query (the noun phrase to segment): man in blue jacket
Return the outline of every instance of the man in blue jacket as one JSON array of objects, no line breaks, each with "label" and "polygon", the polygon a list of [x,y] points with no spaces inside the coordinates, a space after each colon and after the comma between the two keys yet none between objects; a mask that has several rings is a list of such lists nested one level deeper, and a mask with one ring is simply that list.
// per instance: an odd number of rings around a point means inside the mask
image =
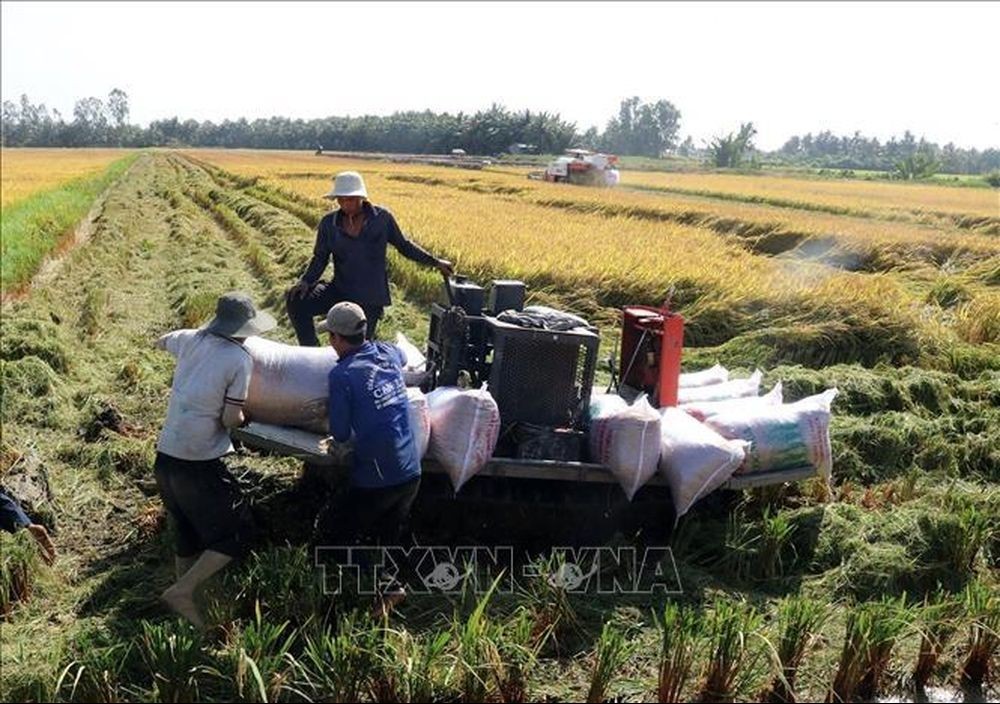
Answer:
[{"label": "man in blue jacket", "polygon": [[[340,208],[325,215],[318,225],[313,257],[300,279],[288,292],[286,298],[287,311],[300,345],[318,346],[319,342],[314,327],[314,317],[326,314],[330,307],[339,301],[349,301],[359,304],[367,315],[366,335],[373,340],[377,323],[385,307],[391,303],[386,264],[387,246],[392,245],[407,259],[426,266],[434,266],[447,275],[453,273],[451,262],[433,256],[403,234],[391,212],[368,201],[366,188],[362,176],[353,170],[336,174],[333,189],[323,197],[337,201]],[[331,260],[335,275],[329,283],[319,280]]]},{"label": "man in blue jacket", "polygon": [[[354,452],[348,491],[332,498],[320,512],[316,524],[317,540],[329,546],[343,547],[358,544],[399,545],[402,531],[419,488],[421,472],[418,450],[409,422],[409,404],[402,373],[403,353],[393,344],[366,340],[367,319],[362,308],[355,303],[342,302],[333,306],[318,330],[328,333],[330,343],[340,358],[329,376],[329,428],[334,440],[343,443],[354,437]],[[387,610],[404,597],[401,587],[383,597],[382,610]]]}]

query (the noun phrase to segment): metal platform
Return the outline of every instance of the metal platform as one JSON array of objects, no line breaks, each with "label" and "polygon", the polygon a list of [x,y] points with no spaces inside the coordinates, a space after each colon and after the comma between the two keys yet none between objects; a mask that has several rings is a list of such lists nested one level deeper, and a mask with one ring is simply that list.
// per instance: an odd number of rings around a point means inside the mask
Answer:
[{"label": "metal platform", "polygon": [[[300,429],[251,422],[246,426],[232,430],[232,437],[247,446],[302,460],[307,463],[318,466],[341,467],[349,464],[351,451],[349,445],[330,444],[323,436]],[[560,462],[545,460],[525,460],[509,458],[493,458],[478,476],[488,477],[604,484],[617,484],[617,480],[604,465],[579,462]],[[736,490],[804,480],[818,475],[814,467],[800,467],[776,472],[761,472],[734,476],[721,487]],[[423,472],[431,474],[446,474],[445,469],[434,460],[426,459],[422,462]],[[647,482],[647,486],[667,486],[666,480],[658,473]]]}]

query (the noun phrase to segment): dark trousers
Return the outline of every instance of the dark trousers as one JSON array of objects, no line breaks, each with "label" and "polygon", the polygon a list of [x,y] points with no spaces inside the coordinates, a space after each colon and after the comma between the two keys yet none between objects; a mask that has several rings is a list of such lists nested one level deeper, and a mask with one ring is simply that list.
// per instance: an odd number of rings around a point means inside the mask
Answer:
[{"label": "dark trousers", "polygon": [[14,533],[19,530],[31,524],[31,521],[17,502],[17,501],[0,489],[0,530],[10,533]]},{"label": "dark trousers", "polygon": [[410,510],[419,490],[420,476],[396,486],[372,489],[353,487],[331,497],[317,515],[315,539],[317,546],[330,546],[343,547],[363,544],[389,546],[399,545],[408,521]]},{"label": "dark trousers", "polygon": [[[320,346],[315,327],[315,318],[321,316],[325,317],[332,306],[348,299],[338,292],[333,284],[321,281],[313,285],[309,292],[301,298],[295,299],[286,296],[286,309],[300,346]],[[367,339],[374,339],[377,324],[383,313],[382,306],[362,306],[367,320]]]},{"label": "dark trousers", "polygon": [[193,557],[205,550],[212,550],[236,558],[241,557],[248,548],[253,536],[253,522],[249,507],[237,480],[231,474],[221,459],[202,461],[183,460],[158,452],[154,466],[155,479],[164,505],[173,520],[176,532],[176,554],[181,558]]}]

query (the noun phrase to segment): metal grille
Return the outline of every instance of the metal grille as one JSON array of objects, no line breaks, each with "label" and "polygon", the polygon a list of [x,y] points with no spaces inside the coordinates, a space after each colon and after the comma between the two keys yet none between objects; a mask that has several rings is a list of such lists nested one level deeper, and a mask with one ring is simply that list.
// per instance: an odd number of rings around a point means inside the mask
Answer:
[{"label": "metal grille", "polygon": [[521,422],[555,428],[580,428],[583,423],[593,384],[599,339],[596,334],[584,332],[555,332],[519,327],[488,319],[493,346],[493,357],[488,389],[497,402],[503,425]]}]

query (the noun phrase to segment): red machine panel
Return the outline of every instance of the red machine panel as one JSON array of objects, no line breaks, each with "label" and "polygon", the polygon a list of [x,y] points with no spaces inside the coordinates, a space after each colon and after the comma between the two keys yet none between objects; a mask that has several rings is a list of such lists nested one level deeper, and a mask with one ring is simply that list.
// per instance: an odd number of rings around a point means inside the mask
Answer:
[{"label": "red machine panel", "polygon": [[661,308],[635,305],[623,307],[623,319],[620,364],[622,382],[629,386],[649,394],[651,401],[661,407],[676,406],[677,400],[683,341],[683,317],[665,307]]}]

